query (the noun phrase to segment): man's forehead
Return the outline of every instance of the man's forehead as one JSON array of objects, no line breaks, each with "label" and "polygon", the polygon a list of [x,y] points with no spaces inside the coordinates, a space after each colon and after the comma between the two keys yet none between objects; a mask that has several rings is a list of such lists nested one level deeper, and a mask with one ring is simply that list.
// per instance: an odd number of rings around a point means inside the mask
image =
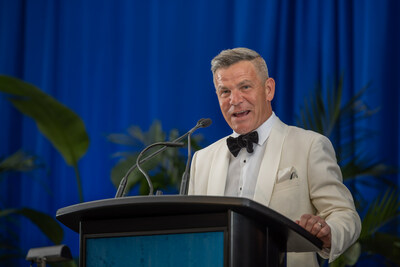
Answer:
[{"label": "man's forehead", "polygon": [[241,83],[245,81],[251,81],[258,78],[256,74],[255,68],[251,62],[247,61],[249,64],[246,63],[242,64],[237,63],[226,68],[221,68],[215,71],[214,78],[215,83],[220,84],[220,83],[229,82]]}]

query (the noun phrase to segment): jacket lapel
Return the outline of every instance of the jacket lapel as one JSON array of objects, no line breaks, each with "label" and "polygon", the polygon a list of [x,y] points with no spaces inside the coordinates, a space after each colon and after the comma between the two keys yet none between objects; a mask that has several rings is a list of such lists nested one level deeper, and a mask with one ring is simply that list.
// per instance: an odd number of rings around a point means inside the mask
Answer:
[{"label": "jacket lapel", "polygon": [[264,155],[257,180],[256,189],[254,197],[254,200],[268,207],[270,201],[273,188],[275,184],[276,176],[280,162],[283,144],[288,131],[288,127],[277,118],[277,120],[274,124],[269,137],[268,138]]},{"label": "jacket lapel", "polygon": [[219,146],[217,147],[213,157],[211,166],[210,175],[208,183],[207,192],[208,195],[218,195],[223,196],[225,192],[225,186],[226,182],[229,163],[230,155],[229,149],[227,147],[226,142],[220,142]]}]

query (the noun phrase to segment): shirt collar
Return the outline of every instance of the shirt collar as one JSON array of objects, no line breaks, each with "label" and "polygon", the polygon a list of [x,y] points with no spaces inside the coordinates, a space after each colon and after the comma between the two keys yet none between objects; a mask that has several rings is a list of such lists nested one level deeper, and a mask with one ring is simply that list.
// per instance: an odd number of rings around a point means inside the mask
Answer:
[{"label": "shirt collar", "polygon": [[[272,112],[272,115],[263,123],[255,130],[259,133],[258,134],[259,138],[258,145],[263,145],[268,138],[269,136],[273,125],[276,120],[276,116],[274,112]],[[233,131],[232,137],[238,137],[239,135],[238,133],[234,132]]]}]

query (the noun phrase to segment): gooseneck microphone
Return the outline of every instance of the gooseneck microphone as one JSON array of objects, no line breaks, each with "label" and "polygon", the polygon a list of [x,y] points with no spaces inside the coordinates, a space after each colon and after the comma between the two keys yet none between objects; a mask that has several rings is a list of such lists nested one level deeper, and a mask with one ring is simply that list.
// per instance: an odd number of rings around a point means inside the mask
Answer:
[{"label": "gooseneck microphone", "polygon": [[[185,170],[182,176],[180,190],[180,195],[187,195],[190,176],[189,168],[190,166],[192,154],[191,151],[191,134],[194,132],[189,131],[188,136],[188,158],[186,163]],[[205,128],[211,125],[212,124],[212,120],[208,118],[207,119],[203,119],[199,120],[196,126],[201,125],[197,128]]]},{"label": "gooseneck microphone", "polygon": [[[212,122],[211,119],[201,119],[197,122],[196,126],[183,135],[172,141],[171,143],[177,143],[179,142],[187,136],[190,135],[199,128],[204,128],[210,126]],[[124,196],[128,178],[132,171],[136,169],[138,164],[134,164],[127,172],[120,182],[115,198],[119,198]],[[141,164],[152,158],[165,150],[168,146],[163,146],[163,147],[137,162],[137,163]]]},{"label": "gooseneck microphone", "polygon": [[180,142],[158,142],[151,145],[150,145],[143,150],[141,151],[136,160],[136,165],[139,170],[145,177],[149,186],[150,191],[149,194],[149,195],[153,195],[154,188],[152,182],[150,178],[145,171],[141,168],[140,164],[140,160],[143,155],[145,152],[153,147],[157,146],[174,147],[183,147],[184,145],[184,143]]}]

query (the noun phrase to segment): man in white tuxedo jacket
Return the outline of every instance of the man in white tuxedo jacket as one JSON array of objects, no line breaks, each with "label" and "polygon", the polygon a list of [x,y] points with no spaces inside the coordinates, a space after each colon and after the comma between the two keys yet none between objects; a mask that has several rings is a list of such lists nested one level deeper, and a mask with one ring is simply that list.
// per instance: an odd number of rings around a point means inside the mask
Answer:
[{"label": "man in white tuxedo jacket", "polygon": [[[358,239],[361,228],[360,219],[355,209],[352,195],[343,183],[340,169],[337,164],[334,150],[329,140],[325,137],[317,133],[286,125],[279,120],[272,110],[271,102],[275,92],[275,81],[268,76],[268,70],[265,62],[259,54],[247,48],[238,48],[230,50],[224,50],[212,60],[212,70],[216,91],[223,116],[233,130],[232,134],[195,153],[192,161],[189,194],[246,197],[262,204],[286,216],[323,241],[323,249],[318,253],[323,257],[333,261]],[[318,266],[316,253],[287,253],[287,266]]]}]

